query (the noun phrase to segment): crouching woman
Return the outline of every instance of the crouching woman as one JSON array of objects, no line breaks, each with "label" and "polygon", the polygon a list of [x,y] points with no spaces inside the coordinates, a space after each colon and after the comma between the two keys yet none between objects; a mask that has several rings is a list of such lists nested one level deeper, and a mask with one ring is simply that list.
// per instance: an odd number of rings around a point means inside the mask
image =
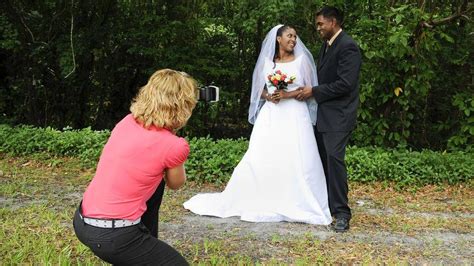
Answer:
[{"label": "crouching woman", "polygon": [[130,108],[131,112],[116,125],[101,154],[94,177],[84,193],[82,201],[75,214],[73,222],[75,233],[79,240],[91,249],[93,253],[105,261],[113,264],[134,265],[140,264],[161,265],[188,265],[183,256],[172,247],[158,239],[158,213],[165,185],[172,189],[177,189],[182,186],[186,179],[184,164],[189,154],[189,147],[186,140],[175,135],[176,130],[184,126],[191,115],[196,103],[197,88],[195,80],[185,73],[164,68],[154,73],[145,86],[140,89]]}]

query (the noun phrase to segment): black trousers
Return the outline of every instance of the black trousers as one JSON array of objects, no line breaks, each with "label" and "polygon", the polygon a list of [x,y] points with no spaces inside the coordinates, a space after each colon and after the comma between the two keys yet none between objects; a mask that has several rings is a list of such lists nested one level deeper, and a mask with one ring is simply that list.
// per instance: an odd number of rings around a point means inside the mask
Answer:
[{"label": "black trousers", "polygon": [[183,257],[172,247],[157,238],[158,224],[158,216],[159,204],[161,204],[164,188],[164,182],[162,182],[156,191],[147,203],[147,211],[142,217],[142,222],[136,225],[122,228],[99,228],[85,224],[79,215],[81,211],[81,205],[77,210],[74,216],[73,224],[76,235],[80,241],[91,249],[93,253],[103,260],[109,263],[119,265],[189,265]]},{"label": "black trousers", "polygon": [[144,213],[141,218],[142,223],[145,225],[150,232],[150,234],[156,238],[158,238],[158,233],[159,213],[159,209],[161,205],[165,187],[164,179],[157,188],[154,193],[147,202],[147,209]]},{"label": "black trousers", "polygon": [[315,134],[325,174],[328,193],[328,197],[331,214],[337,218],[344,218],[351,219],[351,211],[348,205],[348,191],[347,172],[345,162],[345,156],[346,148],[351,132],[319,132],[315,128]]}]

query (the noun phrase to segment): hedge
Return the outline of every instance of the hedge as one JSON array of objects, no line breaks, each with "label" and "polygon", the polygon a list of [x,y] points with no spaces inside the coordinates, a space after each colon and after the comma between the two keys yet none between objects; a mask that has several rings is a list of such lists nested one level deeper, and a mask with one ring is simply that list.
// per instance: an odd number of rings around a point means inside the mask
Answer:
[{"label": "hedge", "polygon": [[[439,152],[427,150],[420,151],[398,150],[389,150],[372,147],[348,147],[346,161],[350,180],[362,182],[383,181],[395,182],[399,186],[410,186],[417,185],[470,182],[474,174],[474,152]],[[91,167],[95,166],[103,146],[110,135],[110,131],[94,131],[89,128],[78,130],[66,129],[62,131],[50,128],[37,128],[29,126],[21,126],[13,127],[6,125],[0,125],[0,152],[5,154],[26,156],[39,153],[44,153],[54,156],[65,156],[78,157],[86,166]],[[188,140],[192,151],[186,163],[188,178],[197,182],[224,183],[230,178],[232,171],[244,154],[248,146],[248,141],[244,139],[227,139],[215,140],[208,138],[192,138]]]}]

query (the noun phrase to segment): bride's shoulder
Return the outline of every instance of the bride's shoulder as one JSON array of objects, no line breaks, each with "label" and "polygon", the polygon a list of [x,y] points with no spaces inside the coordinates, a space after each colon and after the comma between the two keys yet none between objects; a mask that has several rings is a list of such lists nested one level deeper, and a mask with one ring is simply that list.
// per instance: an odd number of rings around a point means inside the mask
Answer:
[{"label": "bride's shoulder", "polygon": [[267,72],[274,68],[275,64],[272,60],[268,59],[266,59],[264,63],[264,64],[263,68],[265,72]]},{"label": "bride's shoulder", "polygon": [[298,55],[295,59],[295,61],[299,61],[300,62],[305,60],[306,59],[306,55],[302,54]]},{"label": "bride's shoulder", "polygon": [[301,65],[305,66],[311,64],[312,64],[313,61],[307,56],[303,54],[302,54],[298,56],[298,64]]},{"label": "bride's shoulder", "polygon": [[303,57],[305,56],[301,55],[299,55],[295,56],[295,58],[290,62],[289,63],[293,65],[300,65],[303,61],[304,60]]},{"label": "bride's shoulder", "polygon": [[304,55],[297,55],[291,63],[294,65],[301,65],[304,61],[305,63]]},{"label": "bride's shoulder", "polygon": [[272,59],[270,58],[265,58],[265,64],[273,64],[274,63]]},{"label": "bride's shoulder", "polygon": [[264,62],[264,66],[269,66],[267,65],[273,64],[273,61],[268,58],[265,58]]}]

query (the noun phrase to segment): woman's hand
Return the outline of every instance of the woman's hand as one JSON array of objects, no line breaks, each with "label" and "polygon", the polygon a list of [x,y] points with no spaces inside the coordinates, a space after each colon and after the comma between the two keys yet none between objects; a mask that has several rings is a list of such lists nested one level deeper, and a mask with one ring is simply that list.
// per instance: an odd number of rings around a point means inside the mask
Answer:
[{"label": "woman's hand", "polygon": [[280,90],[276,90],[273,95],[275,96],[275,98],[279,100],[288,98],[288,92],[284,91],[286,90],[282,90],[278,89]]},{"label": "woman's hand", "polygon": [[282,99],[288,99],[297,97],[297,95],[299,95],[301,91],[302,90],[298,89],[289,92],[284,90],[277,90],[272,94],[276,96],[275,97],[273,97],[279,101]]},{"label": "woman's hand", "polygon": [[277,93],[269,94],[271,93],[267,93],[265,96],[265,98],[266,100],[271,102],[275,104],[279,103],[280,99],[278,98],[280,97],[275,94]]}]

